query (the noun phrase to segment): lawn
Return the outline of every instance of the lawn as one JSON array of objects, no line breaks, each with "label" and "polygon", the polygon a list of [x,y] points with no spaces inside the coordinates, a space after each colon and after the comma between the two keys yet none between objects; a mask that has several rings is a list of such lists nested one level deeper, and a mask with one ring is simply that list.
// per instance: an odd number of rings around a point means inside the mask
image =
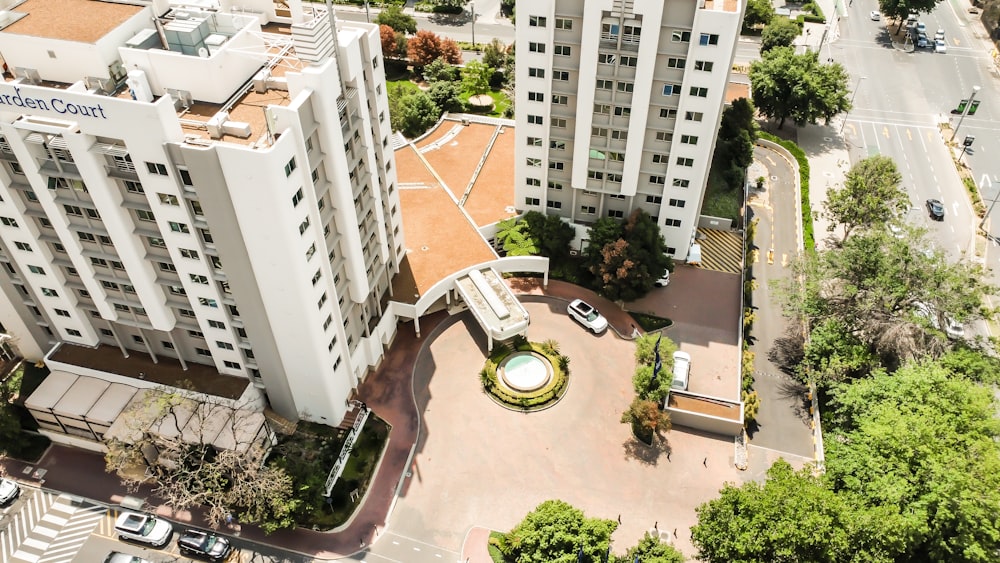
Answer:
[{"label": "lawn", "polygon": [[708,183],[701,212],[702,215],[724,218],[735,220],[740,216],[740,210],[742,206],[742,194],[739,189],[733,190],[729,189],[722,180],[721,174],[714,165],[709,172]]},{"label": "lawn", "polygon": [[[504,92],[499,90],[495,90],[487,93],[493,100],[493,107],[491,111],[483,114],[492,117],[504,117],[504,112],[511,104],[510,100]],[[459,98],[466,104],[471,96],[471,92],[463,92]]]}]

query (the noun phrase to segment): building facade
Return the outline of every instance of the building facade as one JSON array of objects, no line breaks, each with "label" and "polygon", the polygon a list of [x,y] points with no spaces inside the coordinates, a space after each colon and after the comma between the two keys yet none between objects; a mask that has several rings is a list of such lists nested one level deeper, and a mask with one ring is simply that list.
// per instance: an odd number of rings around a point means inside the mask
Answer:
[{"label": "building facade", "polygon": [[744,9],[743,0],[534,0],[518,3],[516,38],[517,126],[515,204],[519,210],[557,214],[585,227],[602,217],[626,217],[635,209],[643,209],[656,219],[673,258],[684,259],[695,235]]},{"label": "building facade", "polygon": [[134,354],[211,366],[221,374],[244,378],[264,394],[275,411],[286,417],[337,425],[348,409],[348,397],[369,368],[378,364],[395,331],[395,319],[384,318],[391,280],[404,250],[378,26],[337,21],[322,7],[289,2],[286,9],[268,0],[189,2],[103,2],[96,0],[27,0],[1,13],[0,48],[4,71],[0,87],[0,320],[26,359],[42,359],[63,346],[114,347],[125,357]]}]

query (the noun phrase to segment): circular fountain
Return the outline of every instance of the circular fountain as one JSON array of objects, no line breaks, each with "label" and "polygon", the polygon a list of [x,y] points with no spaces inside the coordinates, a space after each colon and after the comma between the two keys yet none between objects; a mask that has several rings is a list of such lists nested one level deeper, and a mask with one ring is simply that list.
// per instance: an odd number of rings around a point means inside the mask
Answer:
[{"label": "circular fountain", "polygon": [[531,352],[517,352],[504,359],[497,369],[500,381],[505,385],[518,392],[530,392],[540,389],[548,384],[553,376],[553,368],[547,359]]}]

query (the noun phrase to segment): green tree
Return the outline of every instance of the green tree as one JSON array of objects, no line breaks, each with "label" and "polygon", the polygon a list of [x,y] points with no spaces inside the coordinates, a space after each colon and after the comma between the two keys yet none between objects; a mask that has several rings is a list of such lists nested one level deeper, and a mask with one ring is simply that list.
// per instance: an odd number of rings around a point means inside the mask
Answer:
[{"label": "green tree", "polygon": [[939,364],[954,375],[967,378],[973,381],[993,385],[1000,384],[1000,360],[991,355],[990,351],[982,351],[964,347],[956,347],[940,358]]},{"label": "green tree", "polygon": [[827,191],[827,198],[823,205],[825,217],[831,221],[827,231],[833,232],[838,225],[843,227],[845,240],[856,229],[867,229],[881,227],[907,210],[911,203],[908,195],[900,187],[901,176],[893,159],[882,155],[878,155],[859,161],[846,174],[843,187],[837,190],[831,189]]},{"label": "green tree", "polygon": [[427,93],[433,101],[435,105],[444,111],[452,112],[463,111],[464,105],[461,99],[461,90],[458,82],[446,81],[433,82]]},{"label": "green tree", "polygon": [[655,359],[655,354],[658,340],[659,342],[659,352],[668,370],[672,365],[672,355],[677,349],[676,344],[668,337],[661,337],[661,333],[646,333],[635,340],[635,348],[634,355],[636,366],[653,366]]},{"label": "green tree", "polygon": [[527,223],[517,218],[510,218],[499,222],[497,228],[496,239],[500,244],[502,249],[507,256],[529,256],[538,254],[539,250],[538,246],[535,240],[528,232],[528,227]]},{"label": "green tree", "polygon": [[887,511],[881,534],[899,550],[894,554],[897,561],[994,562],[1000,549],[1000,522],[995,515],[1000,502],[1000,422],[996,417],[997,405],[991,389],[968,380],[954,377],[937,363],[908,364],[892,374],[880,370],[871,377],[838,387],[833,394],[833,424],[827,428],[827,476],[835,489],[872,507],[880,507]]},{"label": "green tree", "polygon": [[444,59],[439,57],[424,67],[422,73],[425,80],[432,84],[443,81],[447,82],[456,81],[459,76],[459,69],[445,61]]},{"label": "green tree", "polygon": [[765,27],[762,32],[761,39],[761,46],[760,50],[762,55],[766,52],[777,47],[786,47],[791,46],[794,41],[801,33],[801,27],[799,23],[786,17],[774,17]]},{"label": "green tree", "polygon": [[[622,224],[611,218],[605,218],[596,222],[590,232],[590,239],[585,254],[590,271],[596,276],[598,290],[609,299],[631,301],[648,293],[665,270],[673,270],[673,261],[666,253],[666,245],[657,225],[648,214],[641,210],[636,210]],[[603,219],[612,219],[612,224]]]},{"label": "green tree", "polygon": [[540,504],[507,534],[501,550],[508,559],[516,563],[578,563],[578,554],[582,549],[584,561],[597,561],[607,553],[611,535],[617,527],[617,523],[611,520],[586,517],[582,511],[561,500],[548,500]]},{"label": "green tree", "polygon": [[836,494],[810,467],[795,472],[789,463],[780,459],[771,466],[763,484],[751,481],[738,487],[728,483],[724,486],[719,497],[696,508],[698,523],[692,527],[692,542],[698,550],[698,559],[712,563],[779,561],[820,563],[859,562],[890,562],[869,527],[874,519],[853,506],[848,499]]},{"label": "green tree", "polygon": [[643,537],[636,546],[630,548],[625,556],[616,558],[616,563],[633,563],[637,560],[643,563],[682,563],[686,560],[682,553],[672,546],[661,541],[658,537],[646,532]]},{"label": "green tree", "polygon": [[628,409],[621,415],[620,423],[629,424],[636,430],[637,434],[648,437],[645,441],[651,444],[653,436],[662,436],[662,432],[668,432],[671,428],[670,414],[660,408],[663,399],[659,402],[637,396],[633,400]]},{"label": "green tree", "polygon": [[720,122],[720,127],[712,164],[723,171],[723,177],[730,189],[736,189],[742,187],[746,168],[752,163],[754,146],[757,135],[757,127],[755,119],[755,110],[753,104],[745,98],[739,98],[724,109]]},{"label": "green tree", "polygon": [[770,0],[748,0],[743,22],[743,27],[744,31],[769,24],[775,16],[775,10]]},{"label": "green tree", "polygon": [[471,61],[466,64],[462,71],[462,84],[464,89],[472,95],[478,95],[486,93],[490,91],[490,80],[495,70],[479,61]]},{"label": "green tree", "polygon": [[425,132],[436,123],[442,112],[429,95],[423,92],[415,92],[403,96],[399,103],[399,128],[406,136],[415,137]]},{"label": "green tree", "polygon": [[848,96],[847,75],[840,63],[820,64],[817,51],[810,51],[799,55],[790,47],[777,47],[762,53],[762,59],[752,62],[749,73],[753,97],[761,114],[779,121],[778,128],[782,127],[786,119],[790,119],[799,127],[822,120],[826,122],[839,114],[850,110],[851,106]]},{"label": "green tree", "polygon": [[22,431],[20,416],[12,402],[14,394],[15,375],[0,381],[0,455],[19,455],[27,442],[26,436]]},{"label": "green tree", "polygon": [[528,231],[533,240],[537,242],[541,254],[554,259],[568,258],[571,243],[575,236],[576,231],[571,225],[556,215],[545,215],[537,211],[529,211],[523,216],[523,220],[527,225]]},{"label": "green tree", "polygon": [[436,6],[439,6],[447,8],[457,9],[461,8],[465,6],[468,0],[429,0],[430,3]]},{"label": "green tree", "polygon": [[383,8],[375,19],[375,23],[388,26],[397,32],[408,34],[415,34],[417,30],[417,24],[415,19],[411,16],[404,13],[402,6],[396,5],[391,5]]},{"label": "green tree", "polygon": [[897,32],[900,29],[905,18],[911,13],[931,13],[937,5],[940,0],[878,0],[879,11],[888,18],[894,18],[898,20]]}]

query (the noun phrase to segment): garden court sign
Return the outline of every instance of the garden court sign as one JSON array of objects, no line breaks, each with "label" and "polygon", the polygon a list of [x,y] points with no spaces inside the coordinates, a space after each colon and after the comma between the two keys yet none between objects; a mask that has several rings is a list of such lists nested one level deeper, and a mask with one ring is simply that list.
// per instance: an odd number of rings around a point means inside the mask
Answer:
[{"label": "garden court sign", "polygon": [[9,106],[27,109],[50,111],[63,115],[75,115],[94,118],[107,119],[103,106],[99,103],[94,105],[75,103],[56,96],[52,97],[35,97],[23,95],[20,87],[14,86],[12,94],[7,92],[0,93],[0,106]]}]

